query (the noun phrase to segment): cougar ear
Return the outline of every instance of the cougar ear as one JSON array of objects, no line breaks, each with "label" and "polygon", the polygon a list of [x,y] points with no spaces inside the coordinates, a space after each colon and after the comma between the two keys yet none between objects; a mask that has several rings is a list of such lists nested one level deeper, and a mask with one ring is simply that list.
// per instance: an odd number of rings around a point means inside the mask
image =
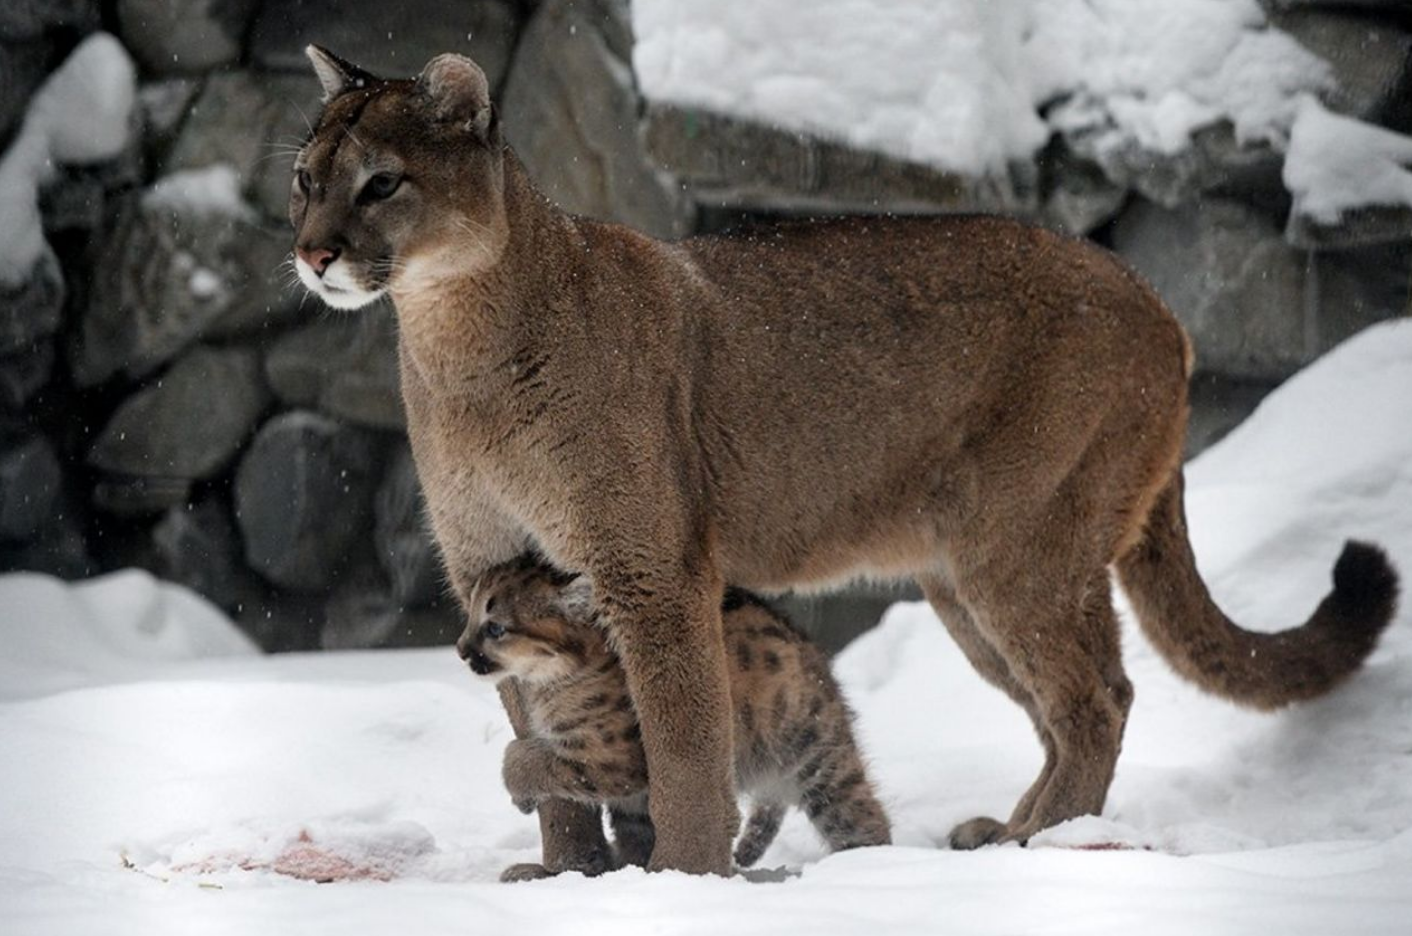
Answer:
[{"label": "cougar ear", "polygon": [[310,61],[318,77],[324,92],[322,100],[325,104],[347,91],[360,89],[377,80],[374,76],[362,69],[342,59],[318,45],[311,44],[305,47],[305,54]]},{"label": "cougar ear", "polygon": [[433,105],[438,120],[450,121],[464,126],[483,140],[487,139],[490,131],[493,114],[488,81],[482,69],[467,57],[447,52],[437,56],[428,63],[417,79],[417,84],[427,96]]}]

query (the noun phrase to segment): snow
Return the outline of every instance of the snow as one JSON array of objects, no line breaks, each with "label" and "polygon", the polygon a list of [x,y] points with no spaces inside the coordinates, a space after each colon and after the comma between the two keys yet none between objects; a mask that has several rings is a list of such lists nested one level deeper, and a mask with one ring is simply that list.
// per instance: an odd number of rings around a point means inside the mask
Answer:
[{"label": "snow", "polygon": [[0,285],[23,283],[46,249],[38,206],[38,189],[53,176],[57,164],[90,164],[117,157],[129,143],[132,113],[136,97],[136,68],[119,41],[107,33],[96,33],[83,41],[33,96],[20,131],[0,161]]},{"label": "snow", "polygon": [[255,211],[244,199],[241,193],[240,174],[234,166],[223,162],[202,168],[179,170],[159,178],[142,196],[143,205],[150,209],[191,212],[202,215],[214,215],[253,220]]},{"label": "snow", "polygon": [[1294,212],[1325,224],[1336,224],[1346,210],[1368,206],[1412,206],[1412,138],[1329,111],[1310,96],[1300,101],[1283,170],[1284,184],[1294,196]]},{"label": "snow", "polygon": [[1008,161],[1029,159],[1054,131],[1092,136],[1100,150],[1134,144],[1168,155],[1183,149],[1196,129],[1229,118],[1239,138],[1283,145],[1300,94],[1329,86],[1329,66],[1279,30],[1268,27],[1257,0],[849,0],[824,4],[801,0],[637,0],[632,5],[635,71],[644,94],[654,100],[733,114],[973,175],[1002,173]]},{"label": "snow", "polygon": [[[1412,615],[1403,610],[1363,672],[1330,697],[1269,716],[1237,710],[1180,682],[1128,624],[1125,657],[1138,693],[1116,779],[1103,816],[1076,820],[1019,846],[952,853],[941,844],[957,820],[1008,810],[1038,770],[1041,755],[1021,711],[974,675],[926,606],[902,603],[836,659],[836,672],[858,715],[859,736],[894,821],[896,846],[828,855],[803,818],[792,814],[762,865],[783,872],[724,880],[627,870],[589,881],[577,875],[513,887],[494,882],[503,866],[538,856],[537,823],[514,810],[499,783],[499,757],[511,732],[492,689],[468,677],[451,649],[258,656],[205,602],[135,572],[73,587],[28,574],[0,578],[0,932],[77,935],[200,931],[306,933],[514,933],[891,934],[1279,932],[1283,934],[1406,934],[1412,905]],[[1303,620],[1329,585],[1329,568],[1345,536],[1379,540],[1406,571],[1412,550],[1412,321],[1396,321],[1367,330],[1283,385],[1240,428],[1189,467],[1188,510],[1200,565],[1221,604],[1250,628],[1281,629]]]}]

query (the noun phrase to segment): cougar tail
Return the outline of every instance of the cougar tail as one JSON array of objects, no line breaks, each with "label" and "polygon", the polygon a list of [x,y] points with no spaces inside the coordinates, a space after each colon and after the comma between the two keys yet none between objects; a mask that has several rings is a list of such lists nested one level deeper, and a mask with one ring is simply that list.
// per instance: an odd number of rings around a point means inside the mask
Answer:
[{"label": "cougar tail", "polygon": [[1248,707],[1269,710],[1324,694],[1356,670],[1375,647],[1378,637],[1395,615],[1399,577],[1380,547],[1348,540],[1332,571],[1333,587],[1304,624],[1278,633],[1255,633],[1241,629],[1216,606],[1197,570],[1189,541],[1183,505],[1183,477],[1179,468],[1157,498],[1147,521],[1144,537],[1117,560],[1118,575],[1147,637],[1177,672],[1207,691]]}]

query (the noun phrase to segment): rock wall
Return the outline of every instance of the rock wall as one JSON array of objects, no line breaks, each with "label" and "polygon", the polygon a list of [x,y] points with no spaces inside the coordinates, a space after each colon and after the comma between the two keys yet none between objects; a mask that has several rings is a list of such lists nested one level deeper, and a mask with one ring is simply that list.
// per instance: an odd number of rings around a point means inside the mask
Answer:
[{"label": "rock wall", "polygon": [[[761,217],[831,212],[1000,210],[1108,243],[1152,279],[1195,335],[1199,355],[1193,447],[1220,436],[1282,378],[1358,328],[1407,309],[1411,254],[1407,213],[1372,211],[1333,228],[1293,216],[1275,151],[1240,145],[1228,126],[1209,127],[1182,156],[1087,151],[1082,140],[1058,140],[1003,179],[968,179],[713,114],[648,105],[636,94],[630,64],[632,39],[624,0],[489,0],[374,2],[363,0],[55,0],[0,7],[0,149],[15,141],[30,98],[84,37],[100,29],[116,34],[139,67],[138,132],[117,159],[60,167],[41,187],[38,204],[49,249],[19,283],[0,283],[0,567],[81,576],[134,564],[192,586],[229,611],[270,650],[448,642],[460,629],[422,520],[419,488],[403,434],[390,308],[344,316],[313,308],[289,277],[285,202],[292,159],[319,93],[300,50],[314,40],[377,72],[412,75],[436,52],[465,51],[485,67],[500,101],[508,136],[543,189],[566,208],[673,238]],[[1412,20],[1397,3],[1270,2],[1276,21],[1332,64],[1341,83],[1329,106],[1402,132],[1412,131]],[[840,598],[791,602],[795,613],[837,647],[897,595],[860,590]]]}]

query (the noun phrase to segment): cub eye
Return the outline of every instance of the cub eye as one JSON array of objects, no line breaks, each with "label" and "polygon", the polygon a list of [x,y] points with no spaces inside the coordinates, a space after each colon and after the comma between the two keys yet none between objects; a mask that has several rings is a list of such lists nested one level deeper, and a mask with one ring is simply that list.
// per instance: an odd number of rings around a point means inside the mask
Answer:
[{"label": "cub eye", "polygon": [[361,193],[360,200],[367,201],[383,200],[389,197],[400,187],[402,180],[401,176],[388,173],[376,173],[369,179]]},{"label": "cub eye", "polygon": [[490,622],[484,626],[484,632],[488,638],[497,640],[503,637],[506,632],[504,626],[497,622]]},{"label": "cub eye", "polygon": [[303,169],[299,169],[296,175],[297,183],[300,191],[306,194],[309,192],[311,185],[311,180],[308,172]]}]

